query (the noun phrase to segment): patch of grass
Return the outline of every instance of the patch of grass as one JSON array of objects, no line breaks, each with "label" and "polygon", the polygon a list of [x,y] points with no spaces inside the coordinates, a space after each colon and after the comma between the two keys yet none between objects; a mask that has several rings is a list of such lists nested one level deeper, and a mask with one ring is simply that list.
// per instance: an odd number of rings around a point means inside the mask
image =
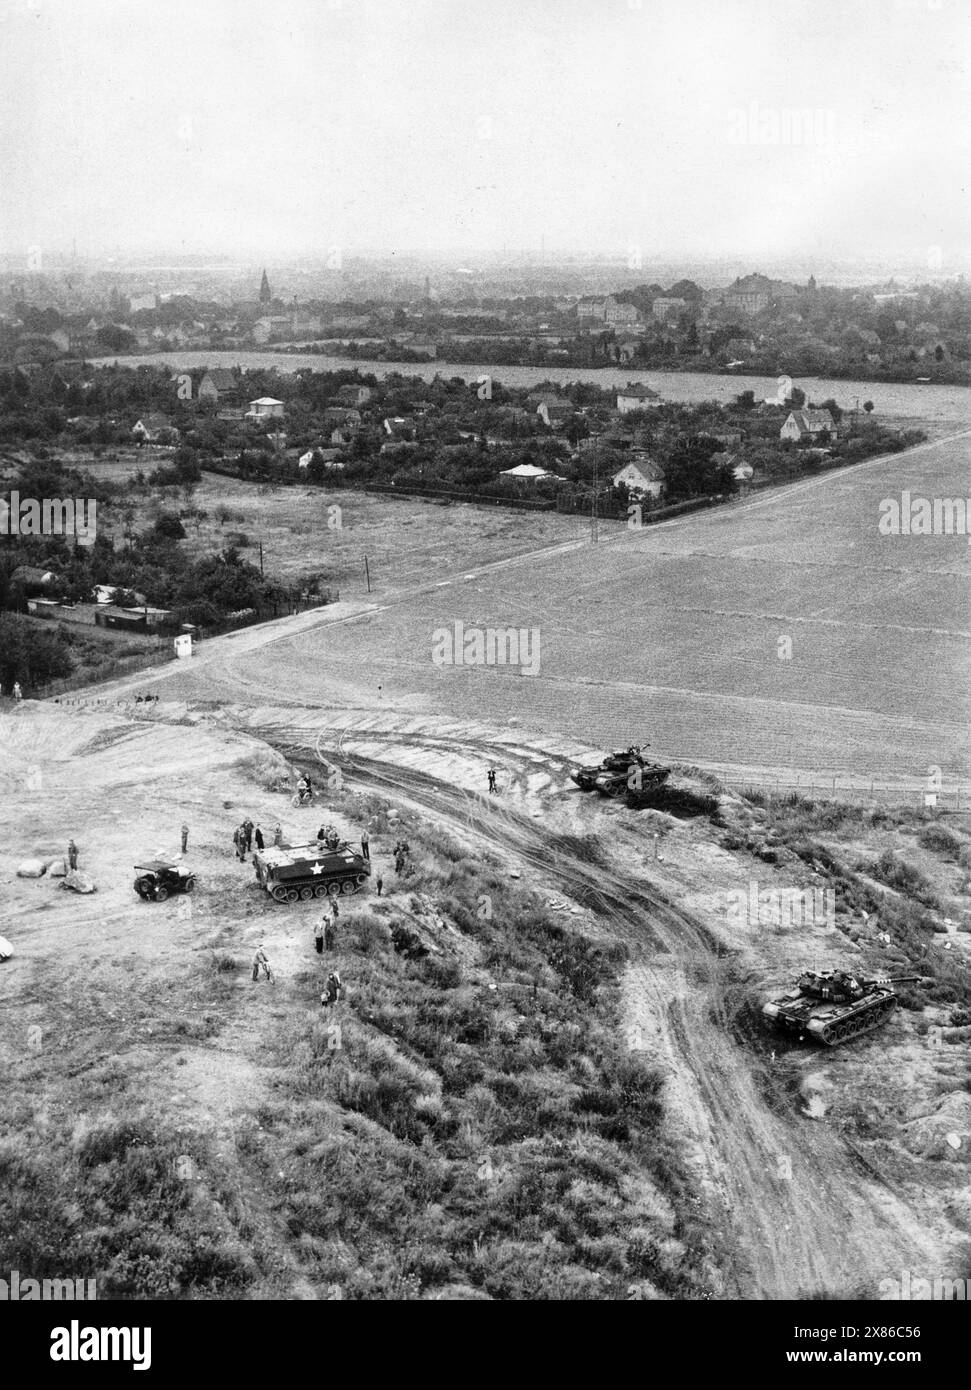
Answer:
[{"label": "patch of grass", "polygon": [[905,896],[914,899],[928,907],[939,909],[941,904],[930,882],[921,871],[889,850],[885,850],[868,868],[869,875]]},{"label": "patch of grass", "polygon": [[949,860],[957,860],[964,846],[962,840],[943,825],[929,825],[920,831],[917,837],[918,843],[924,848]]},{"label": "patch of grass", "polygon": [[95,1278],[99,1298],[241,1297],[260,1273],[260,1254],[241,1236],[238,1207],[225,1173],[202,1135],[176,1131],[145,1112],[122,1120],[109,1113],[72,1131],[73,1117],[66,1113],[47,1135],[43,1149],[32,1150],[8,1114],[0,1142],[0,1267],[28,1271],[31,1277]]},{"label": "patch of grass", "polygon": [[[420,886],[467,940],[462,955],[408,960],[396,952],[388,928],[376,913],[361,913],[344,945],[354,956],[341,962],[349,995],[338,1016],[297,1019],[278,1041],[282,1081],[273,1108],[278,1120],[261,1115],[279,1147],[247,1156],[268,1183],[286,1146],[287,1182],[275,1195],[318,1280],[338,1284],[345,1299],[411,1298],[456,1288],[498,1299],[626,1299],[629,1284],[642,1281],[669,1297],[703,1297],[716,1237],[696,1220],[677,1152],[665,1133],[662,1078],[641,1054],[626,1051],[619,1016],[619,974],[627,953],[564,929],[533,894],[509,882],[497,868],[452,858],[439,838],[418,854]],[[344,1126],[323,1121],[337,1108]]]}]

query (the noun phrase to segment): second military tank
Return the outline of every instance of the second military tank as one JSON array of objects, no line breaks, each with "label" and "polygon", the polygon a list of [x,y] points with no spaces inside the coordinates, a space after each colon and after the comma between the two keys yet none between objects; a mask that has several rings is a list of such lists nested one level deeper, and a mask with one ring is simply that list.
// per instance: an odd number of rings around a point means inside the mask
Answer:
[{"label": "second military tank", "polygon": [[618,796],[629,790],[643,791],[663,785],[670,774],[670,769],[648,761],[643,755],[641,745],[631,745],[625,750],[615,750],[606,756],[598,766],[577,767],[571,774],[571,779],[583,791],[596,791],[603,796]]},{"label": "second military tank", "polygon": [[921,980],[921,976],[886,976],[865,978],[846,971],[832,970],[820,972],[805,972],[797,980],[794,988],[763,1005],[763,1015],[785,1031],[833,1046],[850,1040],[883,1024],[895,1010],[899,998],[893,985]]}]

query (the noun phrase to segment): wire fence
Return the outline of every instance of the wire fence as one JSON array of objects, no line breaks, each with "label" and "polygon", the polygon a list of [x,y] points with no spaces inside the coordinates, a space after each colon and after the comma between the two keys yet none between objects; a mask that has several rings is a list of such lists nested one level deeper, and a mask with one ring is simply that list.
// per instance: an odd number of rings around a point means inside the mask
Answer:
[{"label": "wire fence", "polygon": [[926,785],[907,785],[872,781],[866,782],[843,780],[836,776],[827,777],[820,775],[791,779],[764,776],[732,777],[715,774],[724,787],[741,794],[755,795],[766,801],[798,797],[811,801],[836,801],[859,806],[907,806],[941,814],[971,813],[971,785],[947,784],[933,791]]}]

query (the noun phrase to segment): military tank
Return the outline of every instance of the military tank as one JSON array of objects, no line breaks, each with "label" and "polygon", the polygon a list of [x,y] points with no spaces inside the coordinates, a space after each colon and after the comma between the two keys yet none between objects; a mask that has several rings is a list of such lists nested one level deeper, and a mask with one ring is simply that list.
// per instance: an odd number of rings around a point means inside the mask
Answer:
[{"label": "military tank", "polygon": [[596,791],[603,796],[618,796],[629,790],[651,790],[664,784],[671,770],[650,762],[643,756],[640,745],[631,745],[625,750],[615,750],[606,756],[599,765],[577,768],[571,774],[571,779],[582,791]]},{"label": "military tank", "polygon": [[833,1046],[850,1040],[885,1023],[896,1007],[898,997],[892,985],[918,981],[920,976],[888,976],[864,978],[845,971],[832,970],[821,972],[806,972],[797,979],[795,988],[763,1005],[763,1015],[785,1031]]}]

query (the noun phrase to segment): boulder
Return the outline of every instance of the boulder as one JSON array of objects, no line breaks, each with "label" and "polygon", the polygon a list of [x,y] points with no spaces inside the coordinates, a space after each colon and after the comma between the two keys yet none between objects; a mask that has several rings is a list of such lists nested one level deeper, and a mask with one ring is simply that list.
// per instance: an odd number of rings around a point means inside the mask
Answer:
[{"label": "boulder", "polygon": [[0,936],[0,963],[6,960],[13,954],[13,948],[6,938]]},{"label": "boulder", "polygon": [[69,870],[64,877],[61,884],[61,888],[69,888],[79,893],[88,894],[96,891],[96,887],[91,878],[87,875],[77,870]]},{"label": "boulder", "polygon": [[16,873],[18,877],[29,878],[39,878],[45,874],[47,866],[44,860],[35,858],[30,858],[21,862],[17,868]]},{"label": "boulder", "polygon": [[68,871],[66,864],[62,857],[51,861],[48,866],[47,871],[49,877],[64,877]]}]

